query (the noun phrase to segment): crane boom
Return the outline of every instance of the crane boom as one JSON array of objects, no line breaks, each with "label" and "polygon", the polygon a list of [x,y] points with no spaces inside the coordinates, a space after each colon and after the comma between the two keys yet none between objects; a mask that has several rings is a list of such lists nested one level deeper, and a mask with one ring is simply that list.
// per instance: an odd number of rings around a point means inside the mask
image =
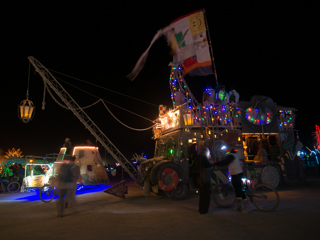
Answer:
[{"label": "crane boom", "polygon": [[38,60],[31,56],[27,57],[31,63],[42,78],[45,83],[58,95],[65,104],[84,125],[90,132],[100,143],[108,152],[125,170],[135,182],[139,182],[137,178],[138,172],[132,165],[124,156],[106,136],[90,118],[81,108],[77,103],[62,86],[54,77]]}]

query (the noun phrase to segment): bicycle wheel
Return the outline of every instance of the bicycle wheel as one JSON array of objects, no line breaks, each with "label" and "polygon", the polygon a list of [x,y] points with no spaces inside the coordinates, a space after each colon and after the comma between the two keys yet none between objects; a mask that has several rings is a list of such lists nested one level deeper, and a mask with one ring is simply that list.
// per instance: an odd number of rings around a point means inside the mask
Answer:
[{"label": "bicycle wheel", "polygon": [[213,199],[216,204],[220,207],[225,208],[233,207],[236,201],[236,195],[234,189],[232,185],[227,183],[223,183],[216,186],[213,191]]},{"label": "bicycle wheel", "polygon": [[7,188],[8,192],[13,192],[11,193],[16,192],[20,189],[20,184],[17,182],[12,182],[8,184]]},{"label": "bicycle wheel", "polygon": [[274,188],[267,184],[259,184],[253,189],[252,194],[252,201],[253,203],[259,210],[267,212],[271,211],[277,208],[280,199],[278,193]]},{"label": "bicycle wheel", "polygon": [[39,194],[40,198],[43,202],[47,203],[51,202],[54,198],[55,194],[56,195],[54,187],[47,186],[43,186],[40,190]]}]

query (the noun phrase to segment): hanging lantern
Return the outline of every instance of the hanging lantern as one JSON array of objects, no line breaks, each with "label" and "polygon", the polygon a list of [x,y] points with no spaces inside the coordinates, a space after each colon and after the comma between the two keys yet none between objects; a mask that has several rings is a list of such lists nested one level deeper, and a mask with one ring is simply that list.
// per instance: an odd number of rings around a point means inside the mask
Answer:
[{"label": "hanging lantern", "polygon": [[34,115],[34,110],[35,108],[33,102],[31,101],[27,98],[27,99],[22,101],[18,107],[18,115],[21,121],[25,123],[27,123],[31,121]]},{"label": "hanging lantern", "polygon": [[18,107],[18,115],[21,121],[25,123],[27,123],[31,121],[34,115],[34,110],[35,108],[33,102],[28,99],[29,95],[29,88],[30,70],[30,61],[29,63],[28,80],[27,91],[26,96],[26,100],[23,100]]}]

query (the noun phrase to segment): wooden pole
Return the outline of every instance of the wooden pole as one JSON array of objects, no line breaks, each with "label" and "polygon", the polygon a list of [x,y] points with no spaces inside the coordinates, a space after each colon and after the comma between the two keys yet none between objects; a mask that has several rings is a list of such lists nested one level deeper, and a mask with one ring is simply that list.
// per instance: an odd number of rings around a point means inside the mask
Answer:
[{"label": "wooden pole", "polygon": [[213,68],[214,76],[215,74],[216,84],[218,84],[218,80],[217,75],[215,63],[213,54],[213,50],[212,47],[210,34],[208,25],[206,15],[205,9],[203,9],[205,24],[206,24],[207,36],[208,41],[211,54],[211,59]]}]

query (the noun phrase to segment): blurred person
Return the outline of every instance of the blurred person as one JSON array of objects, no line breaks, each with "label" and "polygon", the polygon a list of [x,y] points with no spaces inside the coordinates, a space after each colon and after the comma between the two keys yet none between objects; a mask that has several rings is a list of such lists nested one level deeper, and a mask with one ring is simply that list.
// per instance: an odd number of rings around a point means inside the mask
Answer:
[{"label": "blurred person", "polygon": [[235,87],[235,85],[232,85],[230,89],[231,89],[228,94],[229,98],[229,100],[230,104],[234,103],[235,105],[236,108],[239,102],[240,95],[239,94],[236,90]]},{"label": "blurred person", "polygon": [[268,157],[267,152],[264,146],[264,145],[259,142],[258,147],[257,155],[254,157],[254,161],[263,162],[264,162],[264,163],[268,161]]},{"label": "blurred person", "polygon": [[56,200],[56,205],[57,209],[58,217],[63,217],[65,202],[69,202],[68,198],[71,196],[71,192],[73,188],[73,177],[72,168],[73,164],[69,162],[65,162],[67,163],[63,163],[59,170],[58,175],[55,180],[55,185],[57,190],[57,195],[59,195],[59,199]]},{"label": "blurred person", "polygon": [[13,167],[11,164],[8,168],[9,171],[8,172],[9,182],[12,182],[13,180]]},{"label": "blurred person", "polygon": [[25,170],[20,163],[18,166],[17,175],[19,179],[20,188],[22,188],[23,179],[25,175]]},{"label": "blurred person", "polygon": [[71,154],[71,139],[70,138],[66,138],[64,143],[63,146],[64,147],[66,148],[66,154],[65,152],[66,155],[69,154],[67,155]]},{"label": "blurred person", "polygon": [[86,146],[94,146],[94,145],[90,139],[87,139],[86,142]]},{"label": "blurred person", "polygon": [[229,97],[224,85],[221,85],[220,88],[220,90],[218,94],[218,97],[220,101],[220,104],[226,106],[229,101]]},{"label": "blurred person", "polygon": [[[243,177],[243,172],[242,168],[240,164],[240,160],[236,150],[234,149],[232,145],[227,146],[223,145],[229,153],[220,161],[213,164],[213,166],[228,166],[228,170],[232,178],[232,184],[234,188],[236,194],[237,200],[237,207],[233,210],[238,211],[242,211],[242,213],[248,213],[251,211],[245,194],[242,190],[241,178]],[[244,203],[244,208],[242,208],[242,200]]]},{"label": "blurred person", "polygon": [[194,176],[196,184],[199,186],[199,194],[200,192],[199,201],[199,212],[200,214],[204,214],[208,213],[210,203],[211,195],[211,179],[210,172],[212,164],[209,161],[210,157],[211,158],[209,149],[208,148],[204,148],[204,150],[199,154],[195,157],[193,170],[194,168]]},{"label": "blurred person", "polygon": [[18,168],[18,165],[17,164],[13,164],[12,168],[13,174],[14,177],[18,176],[17,172]]},{"label": "blurred person", "polygon": [[73,162],[73,166],[71,167],[72,175],[72,187],[70,191],[68,192],[69,194],[70,195],[66,197],[65,208],[76,206],[75,193],[77,189],[77,183],[80,176],[80,169],[79,165],[75,161],[75,157],[72,157],[71,163],[72,162]]},{"label": "blurred person", "polygon": [[197,156],[197,153],[196,144],[192,144],[189,149],[188,153],[189,169],[189,185],[192,190],[195,190],[195,175],[196,177],[194,166],[194,162]]}]

